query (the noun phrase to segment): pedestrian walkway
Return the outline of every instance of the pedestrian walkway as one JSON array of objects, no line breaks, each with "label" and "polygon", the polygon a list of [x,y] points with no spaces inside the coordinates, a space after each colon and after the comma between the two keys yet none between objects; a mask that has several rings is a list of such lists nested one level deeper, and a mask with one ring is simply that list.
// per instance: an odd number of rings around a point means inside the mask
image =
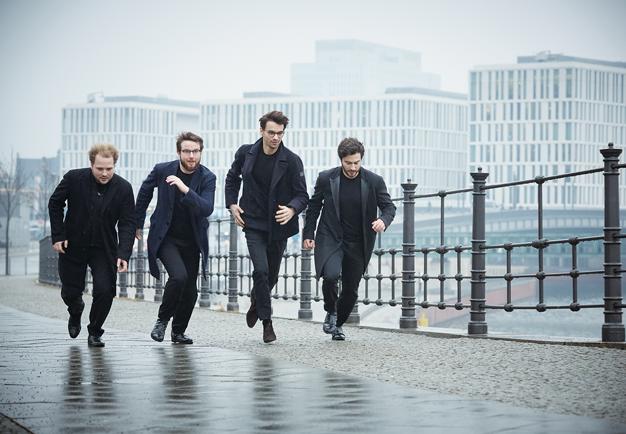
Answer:
[{"label": "pedestrian walkway", "polygon": [[156,345],[137,332],[109,331],[107,348],[88,348],[83,341],[71,341],[66,338],[62,322],[0,306],[0,363],[3,367],[1,412],[32,432],[212,432],[337,433],[342,432],[369,433],[406,431],[459,433],[472,432],[539,432],[562,433],[587,432],[619,433],[626,431],[626,425],[591,418],[556,415],[488,401],[470,399],[424,391],[282,362],[249,354],[203,345]]},{"label": "pedestrian walkway", "polygon": [[190,331],[196,342],[191,347],[152,342],[148,336],[157,307],[154,303],[115,300],[105,336],[106,348],[87,348],[85,329],[75,341],[67,337],[65,310],[57,288],[44,287],[24,278],[0,279],[0,413],[35,433],[62,432],[274,432],[278,433],[389,432],[488,432],[625,433],[625,352],[619,349],[559,346],[463,338],[447,339],[347,327],[348,342],[332,342],[320,330],[320,324],[290,320],[275,320],[279,341],[269,345],[261,343],[261,330],[245,328],[243,315],[198,309],[194,314]]}]

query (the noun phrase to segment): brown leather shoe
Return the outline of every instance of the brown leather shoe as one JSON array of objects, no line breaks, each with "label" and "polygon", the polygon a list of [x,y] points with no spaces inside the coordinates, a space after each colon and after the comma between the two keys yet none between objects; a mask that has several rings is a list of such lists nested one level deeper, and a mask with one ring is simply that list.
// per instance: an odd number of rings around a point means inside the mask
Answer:
[{"label": "brown leather shoe", "polygon": [[246,314],[246,321],[249,328],[253,328],[257,322],[259,318],[258,317],[256,309],[256,303],[254,298],[252,298],[251,304],[249,309]]},{"label": "brown leather shoe", "polygon": [[263,320],[263,340],[265,343],[269,343],[275,341],[276,337],[275,333],[273,329],[272,322],[271,320]]}]

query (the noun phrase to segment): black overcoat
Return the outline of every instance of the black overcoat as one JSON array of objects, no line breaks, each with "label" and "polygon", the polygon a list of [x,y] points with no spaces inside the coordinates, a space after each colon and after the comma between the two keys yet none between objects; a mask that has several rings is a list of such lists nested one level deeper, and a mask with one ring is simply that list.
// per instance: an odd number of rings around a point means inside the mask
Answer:
[{"label": "black overcoat", "polygon": [[[264,196],[252,174],[257,156],[262,150],[262,138],[255,143],[241,146],[237,151],[231,167],[226,176],[225,185],[225,204],[228,209],[233,204],[237,204],[240,187],[243,179],[243,190],[239,205],[244,211],[242,217],[247,228],[269,231],[269,240],[279,240],[288,238],[300,232],[297,215],[306,208],[308,201],[308,196],[303,166],[300,157],[281,144],[276,156],[276,161],[272,175],[267,207],[263,208],[258,203],[258,198]],[[288,206],[294,209],[296,214],[286,225],[280,225],[275,220],[275,214],[278,209],[278,205]],[[267,209],[266,215],[260,209]]]},{"label": "black overcoat", "polygon": [[[306,212],[303,239],[315,239],[315,250],[314,255],[317,279],[321,276],[324,266],[330,257],[342,247],[343,233],[341,223],[339,197],[341,166],[321,172],[318,177]],[[363,244],[364,272],[371,257],[377,234],[371,227],[372,222],[380,218],[388,229],[395,216],[396,208],[389,195],[383,177],[361,167],[360,173],[361,179],[361,196]]]},{"label": "black overcoat", "polygon": [[[160,278],[160,273],[157,262],[157,253],[170,227],[175,204],[175,193],[178,188],[174,185],[170,185],[165,181],[168,176],[176,174],[180,164],[179,160],[156,164],[152,171],[143,182],[137,196],[136,213],[137,229],[143,229],[148,205],[152,200],[154,188],[158,188],[157,205],[150,219],[150,229],[147,242],[150,272],[156,279]],[[181,203],[189,209],[194,237],[202,256],[202,274],[206,277],[205,273],[208,254],[208,239],[207,230],[209,226],[208,217],[213,213],[216,176],[202,164],[198,168],[193,174],[189,186],[189,191],[180,198]]]},{"label": "black overcoat", "polygon": [[[90,168],[83,168],[71,170],[67,172],[50,197],[48,206],[50,218],[52,243],[67,240],[69,250],[74,245],[79,245],[88,234],[93,211],[91,204],[91,199],[96,187],[96,182]],[[103,225],[99,228],[106,251],[111,261],[115,264],[118,258],[128,261],[131,255],[134,242],[135,223],[134,214],[134,198],[131,184],[115,173],[110,181],[107,192],[104,196],[101,208]],[[67,212],[64,217],[64,210],[67,202]]]}]

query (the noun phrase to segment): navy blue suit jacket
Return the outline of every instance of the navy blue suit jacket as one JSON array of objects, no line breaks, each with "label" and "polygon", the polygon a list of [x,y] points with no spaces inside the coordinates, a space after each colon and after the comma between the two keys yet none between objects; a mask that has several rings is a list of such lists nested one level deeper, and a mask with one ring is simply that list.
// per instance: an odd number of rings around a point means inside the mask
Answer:
[{"label": "navy blue suit jacket", "polygon": [[[269,240],[279,240],[288,238],[300,232],[297,215],[305,209],[308,203],[308,196],[302,160],[294,153],[281,144],[276,156],[277,159],[271,176],[270,189],[268,196],[267,212],[265,216],[258,202],[258,198],[264,196],[252,174],[257,156],[262,150],[262,138],[255,143],[241,146],[237,151],[231,167],[226,176],[225,185],[225,204],[228,209],[233,204],[237,204],[241,183],[243,179],[243,191],[239,205],[243,210],[242,218],[247,228],[269,231]],[[275,215],[279,205],[289,206],[295,210],[295,215],[287,224],[281,225],[276,222]]]},{"label": "navy blue suit jacket", "polygon": [[[157,263],[157,253],[170,227],[174,208],[175,192],[176,186],[167,184],[165,180],[169,175],[176,175],[179,165],[179,160],[157,164],[142,184],[138,193],[136,203],[136,213],[137,229],[143,229],[147,208],[153,196],[154,187],[158,187],[158,195],[156,208],[150,219],[150,229],[148,239],[148,254],[150,273],[156,278],[161,278]],[[189,208],[191,218],[192,228],[198,247],[202,254],[202,269],[204,277],[208,254],[208,241],[207,230],[209,225],[208,218],[213,212],[216,177],[209,169],[204,166],[200,165],[191,178],[188,193],[181,197],[181,203]]]}]

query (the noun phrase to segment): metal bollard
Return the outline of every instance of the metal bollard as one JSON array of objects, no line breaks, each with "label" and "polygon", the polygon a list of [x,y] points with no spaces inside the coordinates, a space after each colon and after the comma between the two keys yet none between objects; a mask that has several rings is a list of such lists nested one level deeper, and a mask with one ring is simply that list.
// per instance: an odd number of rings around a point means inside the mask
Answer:
[{"label": "metal bollard", "polygon": [[228,296],[227,311],[231,312],[239,312],[237,288],[237,283],[238,277],[237,273],[238,269],[237,265],[238,233],[237,226],[232,215],[230,219],[229,257],[228,270]]},{"label": "metal bollard", "polygon": [[140,300],[144,300],[145,276],[144,277],[145,269],[145,260],[144,251],[143,234],[143,230],[141,233],[141,239],[137,240],[138,244],[136,261],[135,274],[136,278],[135,279],[136,288],[135,299]]},{"label": "metal bollard", "polygon": [[401,184],[403,191],[403,224],[402,263],[402,295],[401,316],[399,322],[399,328],[404,329],[417,328],[417,321],[415,309],[415,235],[414,231],[415,203],[414,196],[417,184],[413,183],[408,179],[406,183]]},{"label": "metal bollard", "polygon": [[625,330],[622,320],[621,265],[621,254],[620,249],[621,243],[618,237],[621,231],[619,215],[619,170],[613,166],[619,164],[619,157],[623,150],[612,147],[614,143],[609,143],[609,147],[601,150],[604,161],[604,192],[605,196],[604,217],[604,322],[602,329],[602,342],[625,342]]},{"label": "metal bollard", "polygon": [[483,173],[482,168],[478,168],[478,172],[471,173],[473,182],[472,205],[472,257],[470,311],[470,320],[468,324],[468,334],[473,335],[480,335],[487,334],[487,324],[485,320],[485,309],[484,307],[486,299],[485,276],[486,272],[485,267],[485,253],[482,247],[485,243],[485,206],[486,192],[482,189],[486,184],[486,178],[490,175],[487,173]]},{"label": "metal bollard", "polygon": [[[300,307],[298,311],[298,319],[307,320],[312,320],[311,297],[311,282],[312,278],[311,265],[312,252],[309,250],[301,249],[300,287]],[[304,212],[303,214],[302,213],[304,219]]]},{"label": "metal bollard", "polygon": [[[209,290],[209,279],[205,278],[201,269],[201,282],[199,302],[198,302],[200,307],[209,307],[211,306]],[[207,229],[207,236],[210,245],[211,240],[209,231],[210,225]],[[202,263],[200,266],[202,270]],[[203,260],[206,258],[202,258]],[[219,242],[219,237],[218,241]]]}]

